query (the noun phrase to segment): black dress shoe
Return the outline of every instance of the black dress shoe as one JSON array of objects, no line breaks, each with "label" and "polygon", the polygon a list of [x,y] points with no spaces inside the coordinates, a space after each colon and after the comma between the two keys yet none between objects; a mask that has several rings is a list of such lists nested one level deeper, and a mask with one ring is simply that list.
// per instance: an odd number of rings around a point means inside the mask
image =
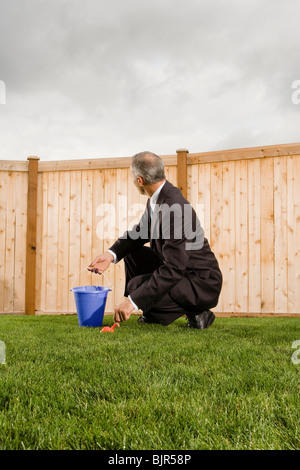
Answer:
[{"label": "black dress shoe", "polygon": [[160,324],[160,321],[156,320],[154,317],[146,316],[142,315],[137,321],[138,323],[155,324]]},{"label": "black dress shoe", "polygon": [[205,329],[212,325],[215,319],[215,315],[209,310],[207,310],[195,315],[189,314],[187,314],[188,321],[188,325],[186,325],[190,328]]}]

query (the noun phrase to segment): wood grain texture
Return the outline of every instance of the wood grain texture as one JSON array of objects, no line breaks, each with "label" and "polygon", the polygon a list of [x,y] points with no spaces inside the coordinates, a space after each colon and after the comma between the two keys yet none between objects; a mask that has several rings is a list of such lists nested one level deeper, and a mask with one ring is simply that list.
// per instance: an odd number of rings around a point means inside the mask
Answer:
[{"label": "wood grain texture", "polygon": [[81,173],[81,209],[80,230],[81,228],[80,237],[80,270],[81,272],[79,278],[79,285],[86,286],[93,284],[92,273],[87,270],[83,270],[92,262],[92,234],[93,226],[92,228],[93,212],[93,199],[92,174],[92,170],[83,170]]},{"label": "wood grain texture", "polygon": [[46,311],[51,311],[56,309],[58,300],[57,293],[57,284],[58,280],[57,276],[58,272],[58,225],[59,221],[58,206],[59,180],[59,172],[49,172],[48,177],[47,200],[47,235],[46,233],[47,242],[46,265],[47,263],[46,274],[46,303],[45,307]]},{"label": "wood grain texture", "polygon": [[4,311],[9,312],[14,311],[13,304],[14,306],[14,272],[15,250],[15,228],[16,224],[15,209],[16,183],[16,173],[12,172],[9,172],[7,182],[7,206],[6,229],[6,241],[5,264],[4,298]]},{"label": "wood grain texture", "polygon": [[223,285],[222,289],[223,293],[223,309],[226,311],[231,311],[235,312],[236,308],[236,288],[240,288],[236,284],[236,216],[235,209],[236,205],[235,196],[235,166],[236,166],[235,162],[224,162],[222,171],[223,173],[223,212],[222,216],[223,220],[222,229],[222,238],[223,260],[222,264],[223,268]]},{"label": "wood grain texture", "polygon": [[37,209],[37,186],[38,164],[38,157],[28,157],[28,180],[27,203],[27,220],[26,243],[26,267],[25,290],[25,313],[29,315],[34,315],[35,311],[35,290],[36,268],[36,231]]},{"label": "wood grain texture", "polygon": [[261,245],[261,313],[274,312],[275,307],[274,298],[274,193],[273,189],[274,177],[274,158],[267,158],[261,161]]},{"label": "wood grain texture", "polygon": [[42,177],[42,203],[41,214],[42,220],[41,222],[42,232],[40,235],[42,244],[41,251],[41,257],[40,261],[41,265],[41,275],[40,286],[41,290],[40,295],[40,308],[42,311],[46,311],[46,305],[47,287],[46,283],[47,279],[47,258],[48,240],[47,236],[48,224],[48,174],[43,172]]},{"label": "wood grain texture", "polygon": [[236,258],[236,286],[235,305],[236,311],[248,311],[248,299],[249,295],[248,290],[248,210],[247,187],[247,160],[235,162],[235,208],[236,212],[235,219],[235,236]]},{"label": "wood grain texture", "polygon": [[261,271],[260,267],[261,249],[261,239],[260,216],[261,205],[260,190],[261,186],[260,177],[260,159],[254,159],[248,162],[248,219],[248,244],[249,262],[248,267],[249,271],[248,275],[249,283],[248,289],[249,295],[248,301],[249,305],[248,309],[250,313],[261,313]]},{"label": "wood grain texture", "polygon": [[[226,265],[224,264],[223,253],[223,236],[222,238],[223,220],[223,167],[222,163],[215,163],[211,164],[211,173],[210,177],[211,183],[211,192],[210,196],[211,202],[210,204],[211,210],[210,244],[213,251],[219,263],[222,274],[226,269]],[[218,310],[223,311],[223,300],[224,290],[222,289],[219,299],[218,305],[213,310]]]},{"label": "wood grain texture", "polygon": [[[116,238],[122,235],[128,228],[128,201],[127,197],[128,189],[128,185],[133,184],[129,174],[129,170],[125,169],[117,169],[116,184]],[[124,277],[124,261],[122,260],[115,265],[114,282],[114,293],[115,305],[118,306],[124,299],[125,278]]]},{"label": "wood grain texture", "polygon": [[58,250],[57,257],[58,255],[57,274],[57,310],[68,311],[69,305],[69,252],[70,208],[70,172],[60,172],[59,175],[58,211],[59,216],[58,219]]},{"label": "wood grain texture", "polygon": [[37,215],[36,238],[36,271],[35,294],[35,309],[39,311],[42,310],[41,303],[43,283],[42,279],[43,279],[44,274],[42,270],[43,256],[43,199],[43,173],[38,173],[37,184]]},{"label": "wood grain texture", "polygon": [[[15,239],[15,255],[14,278],[14,302],[13,311],[25,311],[25,286],[26,264],[24,257],[24,253],[26,253],[26,243],[27,221],[27,202],[28,180],[28,175],[24,172],[16,172],[16,195],[15,210],[16,216]],[[32,284],[32,288],[34,288],[34,284]]]},{"label": "wood grain texture", "polygon": [[274,295],[275,311],[279,313],[287,311],[287,298],[288,294],[287,289],[287,264],[288,258],[287,235],[287,170],[286,157],[276,157],[274,160],[274,258],[274,273],[275,291]]},{"label": "wood grain texture", "polygon": [[6,250],[6,230],[7,208],[7,193],[8,175],[8,171],[1,171],[0,174],[0,248],[1,246],[0,253],[0,312],[4,312],[4,299],[5,277],[5,272]]},{"label": "wood grain texture", "polygon": [[181,191],[183,195],[183,197],[187,198],[187,160],[188,150],[183,149],[185,150],[177,150],[177,186]]},{"label": "wood grain texture", "polygon": [[[81,171],[77,170],[70,172],[70,221],[69,244],[69,288],[80,286],[80,280],[79,276],[81,264],[80,259],[81,235]],[[69,310],[77,312],[73,292],[69,291]]]},{"label": "wood grain texture", "polygon": [[[105,201],[107,205],[106,216],[104,220],[104,241],[103,248],[105,252],[114,242],[116,238],[116,185],[117,169],[107,169],[105,172]],[[105,285],[106,287],[113,286],[113,290],[108,294],[106,306],[105,310],[113,312],[117,302],[114,282],[115,276],[115,265],[111,264],[109,268],[105,272],[105,276],[102,280],[102,285]]]},{"label": "wood grain texture", "polygon": [[211,201],[210,194],[211,194],[210,171],[210,164],[198,164],[198,208],[197,213],[200,220],[201,225],[204,230],[204,235],[210,243],[211,207],[210,208]]},{"label": "wood grain texture", "polygon": [[300,313],[300,187],[299,183],[300,177],[300,156],[294,156],[292,157],[287,157],[287,237],[288,255],[287,276],[288,294],[287,309],[288,313]]}]

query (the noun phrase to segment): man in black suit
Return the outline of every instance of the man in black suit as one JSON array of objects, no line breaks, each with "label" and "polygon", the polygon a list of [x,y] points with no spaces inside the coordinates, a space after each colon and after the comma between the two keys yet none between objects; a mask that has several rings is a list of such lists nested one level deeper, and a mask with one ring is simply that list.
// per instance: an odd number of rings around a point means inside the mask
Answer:
[{"label": "man in black suit", "polygon": [[[114,318],[116,322],[126,321],[134,310],[142,309],[143,315],[138,319],[139,323],[160,323],[166,326],[185,314],[188,320],[188,327],[202,329],[207,328],[213,323],[215,316],[209,309],[217,305],[222,285],[222,275],[217,261],[205,237],[196,213],[190,204],[182,195],[181,191],[166,180],[163,161],[160,157],[150,152],[142,152],[133,157],[131,165],[131,174],[135,185],[141,193],[148,196],[147,206],[138,224],[131,230],[126,232],[111,246],[109,250],[95,259],[87,269],[100,275],[113,262],[117,262],[124,258],[125,268],[125,300],[114,310]],[[150,247],[143,246],[150,241]]]}]

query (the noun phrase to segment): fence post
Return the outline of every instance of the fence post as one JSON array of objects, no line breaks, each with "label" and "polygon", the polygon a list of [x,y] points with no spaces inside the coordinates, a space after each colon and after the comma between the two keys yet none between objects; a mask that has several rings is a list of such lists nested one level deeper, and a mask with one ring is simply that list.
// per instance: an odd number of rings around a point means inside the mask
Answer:
[{"label": "fence post", "polygon": [[184,198],[187,198],[187,154],[190,152],[186,149],[180,149],[176,151],[177,153],[177,183],[178,187],[182,192]]},{"label": "fence post", "polygon": [[26,248],[26,263],[25,286],[25,315],[35,315],[35,285],[36,263],[36,229],[37,207],[37,183],[38,165],[39,157],[31,156],[27,158],[28,162],[28,184],[27,207],[27,225]]}]

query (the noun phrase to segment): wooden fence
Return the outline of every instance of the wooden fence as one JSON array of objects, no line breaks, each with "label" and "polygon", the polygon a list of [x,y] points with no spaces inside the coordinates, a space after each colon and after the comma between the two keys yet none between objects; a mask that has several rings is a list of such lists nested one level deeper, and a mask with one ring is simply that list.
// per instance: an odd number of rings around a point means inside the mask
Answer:
[{"label": "wooden fence", "polygon": [[[123,231],[137,222],[145,207],[146,197],[139,194],[132,182],[129,169],[131,158],[82,160],[51,162],[41,162],[35,157],[29,157],[27,162],[0,161],[0,313],[72,313],[76,312],[73,294],[69,289],[74,285],[101,284],[103,277],[83,271],[97,255],[106,250]],[[219,303],[214,310],[218,315],[289,315],[300,314],[300,269],[299,256],[300,222],[300,143],[283,145],[190,154],[185,150],[179,150],[176,155],[163,156],[168,180],[179,187],[196,209],[209,242],[219,261],[224,280]],[[124,282],[124,267],[122,261],[116,265],[111,265],[106,274],[113,290],[108,297],[106,312],[110,313],[123,298]]]}]

